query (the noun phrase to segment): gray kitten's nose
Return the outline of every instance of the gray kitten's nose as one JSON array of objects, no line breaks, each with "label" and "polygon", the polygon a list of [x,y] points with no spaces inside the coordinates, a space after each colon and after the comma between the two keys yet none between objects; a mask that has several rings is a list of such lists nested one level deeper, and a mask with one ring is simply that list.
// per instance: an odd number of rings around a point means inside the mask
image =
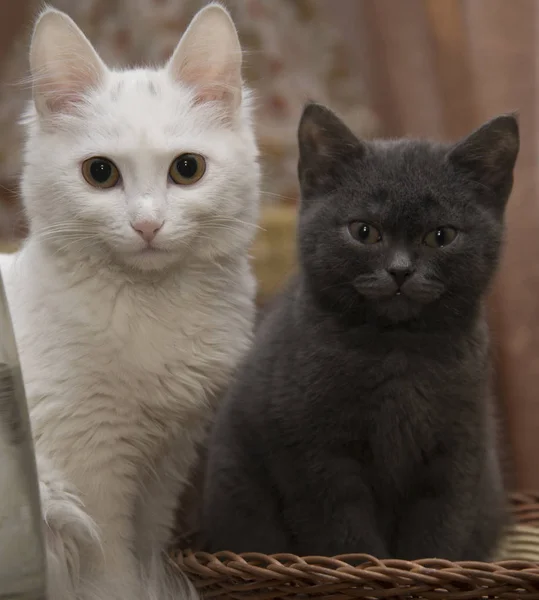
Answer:
[{"label": "gray kitten's nose", "polygon": [[411,266],[395,266],[387,269],[388,273],[392,276],[398,286],[401,287],[404,283],[408,277],[412,275],[414,270]]},{"label": "gray kitten's nose", "polygon": [[151,242],[155,237],[164,224],[164,221],[148,220],[142,220],[131,223],[132,228],[142,237],[145,242]]}]

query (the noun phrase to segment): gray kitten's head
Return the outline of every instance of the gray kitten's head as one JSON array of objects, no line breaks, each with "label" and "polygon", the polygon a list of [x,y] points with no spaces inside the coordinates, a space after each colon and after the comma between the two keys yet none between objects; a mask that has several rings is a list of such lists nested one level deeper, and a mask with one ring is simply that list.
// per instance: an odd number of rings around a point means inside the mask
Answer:
[{"label": "gray kitten's head", "polygon": [[299,174],[302,196],[299,226],[300,258],[307,284],[317,299],[327,307],[353,319],[360,315],[392,323],[424,319],[451,322],[453,318],[476,308],[496,269],[502,237],[504,209],[513,184],[513,171],[519,148],[518,124],[514,116],[501,116],[490,121],[461,141],[453,145],[407,140],[369,142],[360,140],[328,108],[311,103],[305,108],[299,127]]}]

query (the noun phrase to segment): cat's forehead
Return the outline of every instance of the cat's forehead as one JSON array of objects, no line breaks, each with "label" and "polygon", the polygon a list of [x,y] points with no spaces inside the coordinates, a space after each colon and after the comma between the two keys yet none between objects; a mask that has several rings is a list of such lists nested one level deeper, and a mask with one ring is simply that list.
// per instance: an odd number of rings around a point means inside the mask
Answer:
[{"label": "cat's forehead", "polygon": [[148,69],[138,69],[115,72],[112,73],[107,87],[107,92],[111,103],[120,103],[126,100],[132,100],[135,94],[140,100],[157,98],[164,93],[163,86],[165,82],[161,72]]},{"label": "cat's forehead", "polygon": [[453,171],[446,160],[447,147],[436,144],[406,141],[373,143],[368,157],[356,165],[347,182],[344,192],[346,211],[350,211],[360,217],[370,218],[396,229],[420,227],[424,224],[434,222],[438,219],[460,219],[467,210],[468,189],[461,181],[456,179]]},{"label": "cat's forehead", "polygon": [[187,133],[192,129],[200,128],[203,123],[197,118],[197,111],[192,111],[192,93],[189,88],[173,83],[163,70],[139,69],[112,73],[101,99],[108,108],[117,128],[128,127],[136,127],[140,130],[170,132],[173,136],[179,127]]},{"label": "cat's forehead", "polygon": [[447,146],[425,142],[418,142],[406,140],[393,142],[389,141],[373,144],[367,162],[356,173],[356,184],[366,190],[374,201],[384,205],[400,201],[409,205],[439,204],[444,204],[445,199],[453,196],[458,186],[452,169],[446,160]]},{"label": "cat's forehead", "polygon": [[119,147],[130,148],[154,148],[163,150],[182,142],[188,143],[192,140],[199,140],[204,133],[215,130],[214,124],[203,107],[197,107],[193,102],[192,91],[188,88],[172,82],[164,71],[148,69],[111,72],[105,87],[97,91],[89,103],[86,116],[88,136],[107,140],[113,146],[116,141]]},{"label": "cat's forehead", "polygon": [[448,146],[426,141],[418,141],[406,140],[384,140],[371,143],[371,151],[369,161],[384,178],[390,182],[395,182],[412,180],[421,185],[428,181],[436,185],[438,179],[444,179],[448,172],[446,157]]}]

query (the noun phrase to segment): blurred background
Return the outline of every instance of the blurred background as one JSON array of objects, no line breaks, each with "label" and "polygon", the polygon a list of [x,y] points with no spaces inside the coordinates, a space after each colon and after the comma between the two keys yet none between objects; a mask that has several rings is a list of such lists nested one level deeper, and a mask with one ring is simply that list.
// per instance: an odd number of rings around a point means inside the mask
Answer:
[{"label": "blurred background", "polygon": [[[456,139],[501,112],[519,111],[521,128],[521,148],[514,191],[509,205],[507,242],[502,268],[489,302],[497,388],[508,451],[508,473],[515,488],[539,490],[539,384],[539,212],[537,170],[539,131],[539,1],[527,0],[224,0],[236,23],[246,53],[244,75],[257,97],[257,131],[262,154],[264,207],[261,232],[253,250],[262,303],[277,290],[294,266],[294,221],[298,194],[296,178],[296,128],[304,101],[311,99],[331,106],[359,136],[425,136],[440,139]],[[208,2],[200,0],[48,0],[51,4],[71,15],[110,65],[121,66],[138,63],[160,63],[167,59],[194,13]],[[41,7],[41,0],[0,0],[0,246],[12,249],[27,232],[16,188],[21,165],[21,130],[16,122],[30,92],[21,82],[27,74],[27,50],[34,17]]]}]

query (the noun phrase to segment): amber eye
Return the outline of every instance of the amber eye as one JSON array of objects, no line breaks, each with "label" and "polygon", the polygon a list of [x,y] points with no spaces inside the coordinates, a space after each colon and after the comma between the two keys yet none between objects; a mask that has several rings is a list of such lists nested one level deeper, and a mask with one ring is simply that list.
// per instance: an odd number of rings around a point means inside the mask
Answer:
[{"label": "amber eye", "polygon": [[97,188],[106,189],[116,186],[120,180],[120,172],[113,162],[106,158],[100,157],[92,157],[92,158],[85,160],[82,165],[82,172],[85,179],[90,185]]},{"label": "amber eye", "polygon": [[371,245],[380,242],[382,238],[378,229],[370,224],[363,222],[353,222],[349,224],[349,231],[352,237],[363,244]]},{"label": "amber eye", "polygon": [[202,156],[197,154],[185,153],[174,159],[169,170],[169,176],[172,182],[181,185],[190,185],[195,183],[201,179],[205,172],[206,168],[206,164],[205,160]]},{"label": "amber eye", "polygon": [[423,242],[426,245],[432,248],[440,248],[448,245],[454,241],[457,235],[457,230],[451,227],[440,227],[430,232],[424,237]]}]

